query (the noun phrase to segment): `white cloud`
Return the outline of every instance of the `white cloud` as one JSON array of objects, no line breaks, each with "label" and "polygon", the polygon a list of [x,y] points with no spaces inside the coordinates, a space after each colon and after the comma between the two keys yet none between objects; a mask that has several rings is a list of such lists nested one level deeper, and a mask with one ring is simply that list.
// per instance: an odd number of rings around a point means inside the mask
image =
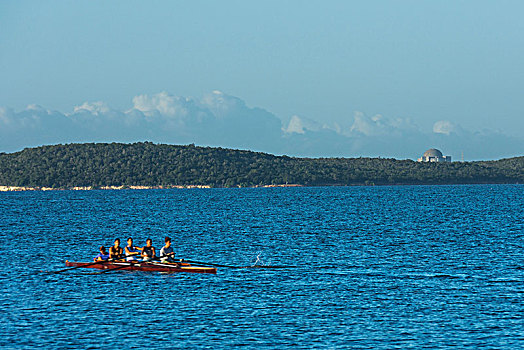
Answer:
[{"label": "white cloud", "polygon": [[152,95],[140,95],[133,98],[133,107],[126,111],[114,110],[102,102],[87,102],[75,107],[71,113],[52,112],[38,106],[30,106],[18,112],[5,108],[0,109],[0,151],[10,151],[41,144],[62,142],[105,142],[116,141],[127,142],[147,140],[168,143],[198,143],[196,144],[263,150],[266,145],[272,145],[268,151],[276,152],[281,134],[281,121],[274,115],[260,108],[250,108],[240,99],[215,90],[200,100],[178,96],[174,96],[164,92]]},{"label": "white cloud", "polygon": [[354,121],[351,127],[350,132],[357,132],[367,136],[378,135],[384,132],[383,131],[384,127],[380,121],[380,115],[378,115],[373,118],[369,118],[363,113],[358,111],[354,113]]},{"label": "white cloud", "polygon": [[305,133],[304,126],[303,126],[301,118],[295,115],[291,117],[291,119],[287,127],[288,128],[283,128],[284,131],[288,133],[294,133],[303,134]]},{"label": "white cloud", "polygon": [[437,134],[440,134],[449,135],[453,132],[457,132],[457,126],[451,122],[446,120],[442,120],[434,123],[433,128],[433,132]]},{"label": "white cloud", "polygon": [[2,126],[5,126],[3,127],[10,125],[12,122],[11,117],[10,119],[11,110],[3,107],[0,107],[0,131]]},{"label": "white cloud", "polygon": [[218,118],[223,118],[228,117],[232,114],[239,111],[244,111],[247,107],[244,101],[236,97],[225,94],[222,91],[215,90],[210,93],[206,94],[200,101],[203,107],[208,109]]},{"label": "white cloud", "polygon": [[[354,119],[352,124],[347,135],[361,134],[367,136],[372,136],[389,135],[393,134],[400,135],[409,132],[414,132],[418,131],[418,127],[408,118],[395,118],[393,119],[387,118],[380,114],[377,114],[372,117],[368,117],[363,112],[356,111],[354,114]],[[343,134],[344,130],[342,130]]]},{"label": "white cloud", "polygon": [[45,113],[49,112],[42,107],[42,106],[35,104],[31,104],[26,107],[26,110],[30,111],[41,112],[47,112]]},{"label": "white cloud", "polygon": [[85,112],[89,112],[95,115],[103,114],[109,112],[110,110],[108,106],[103,102],[98,102],[90,103],[85,101],[82,105],[74,107],[74,113]]},{"label": "white cloud", "polygon": [[329,126],[297,115],[292,116],[288,123],[284,123],[273,114],[263,109],[250,107],[241,99],[218,91],[214,91],[198,99],[171,95],[166,92],[150,95],[140,95],[132,98],[132,107],[126,110],[115,110],[103,102],[87,102],[75,107],[71,113],[54,112],[34,104],[20,111],[0,107],[0,152],[11,151],[46,144],[77,142],[122,142],[149,141],[161,143],[184,144],[192,143],[203,145],[248,149],[273,153],[304,156],[375,156],[405,158],[416,158],[429,147],[436,147],[457,159],[463,150],[466,159],[495,158],[518,155],[524,148],[524,139],[511,138],[496,132],[467,132],[458,125],[445,120],[437,121],[432,130],[422,131],[408,118],[390,118],[380,114],[369,117],[359,111],[347,120],[346,124]]},{"label": "white cloud", "polygon": [[287,133],[292,133],[303,134],[307,131],[318,131],[322,129],[331,129],[327,125],[323,125],[313,120],[295,115],[293,115],[290,120],[287,126],[282,128],[283,131]]},{"label": "white cloud", "polygon": [[185,112],[183,105],[183,100],[179,97],[177,97],[170,95],[166,92],[162,92],[152,96],[146,95],[140,95],[133,98],[133,108],[138,110],[142,112],[147,116],[152,116],[158,113],[164,116],[172,117],[180,113],[184,114]]}]

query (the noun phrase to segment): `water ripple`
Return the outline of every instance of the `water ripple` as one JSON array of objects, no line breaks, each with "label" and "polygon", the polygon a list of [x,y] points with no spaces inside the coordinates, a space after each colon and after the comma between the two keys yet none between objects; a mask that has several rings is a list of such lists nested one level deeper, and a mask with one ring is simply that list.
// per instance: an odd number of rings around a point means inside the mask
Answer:
[{"label": "water ripple", "polygon": [[[0,244],[8,250],[0,261],[0,281],[4,293],[0,294],[1,322],[0,347],[10,349],[41,347],[51,349],[118,347],[125,348],[209,348],[224,347],[309,349],[314,348],[394,349],[417,348],[522,348],[524,344],[523,302],[524,190],[523,185],[240,189],[193,190],[84,191],[0,193]],[[131,234],[140,245],[150,236],[158,248],[165,234],[172,237],[178,256],[228,265],[291,265],[297,268],[269,269],[219,269],[217,275],[167,274],[121,271],[99,275],[85,275],[85,271],[75,270],[60,275],[42,272],[64,268],[64,260],[90,261],[101,244],[110,245],[115,236],[124,239]]]}]

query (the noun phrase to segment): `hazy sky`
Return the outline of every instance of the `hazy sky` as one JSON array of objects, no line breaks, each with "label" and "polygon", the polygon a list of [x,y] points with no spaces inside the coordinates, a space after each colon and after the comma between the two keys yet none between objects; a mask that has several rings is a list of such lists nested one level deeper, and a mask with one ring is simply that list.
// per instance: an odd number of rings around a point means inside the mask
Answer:
[{"label": "hazy sky", "polygon": [[[474,156],[484,158],[524,154],[521,141],[524,137],[524,1],[422,1],[140,1],[0,1],[0,108],[0,152],[38,144],[39,138],[18,144],[6,136],[7,125],[30,128],[36,133],[43,126],[31,123],[26,106],[35,104],[67,116],[84,103],[104,102],[108,109],[124,112],[136,107],[136,97],[168,96],[202,102],[215,90],[238,99],[250,109],[261,108],[281,121],[284,131],[307,136],[308,132],[330,131],[347,138],[378,135],[362,126],[358,118],[366,118],[374,127],[403,125],[421,137],[467,133],[471,135],[497,134],[501,141],[501,152]],[[412,147],[443,147],[448,144],[409,143],[400,137],[394,142],[405,142],[405,146],[392,156],[413,158],[423,151]],[[370,153],[363,149],[337,153],[349,156],[381,154],[379,149]],[[472,145],[456,145],[445,152],[455,156]],[[209,142],[200,134],[196,139],[203,144],[224,143],[217,140]],[[273,152],[303,154],[288,147]],[[181,139],[165,137],[165,142],[178,143]],[[506,135],[512,141],[506,146],[502,145]],[[146,134],[134,138],[148,139]]]}]

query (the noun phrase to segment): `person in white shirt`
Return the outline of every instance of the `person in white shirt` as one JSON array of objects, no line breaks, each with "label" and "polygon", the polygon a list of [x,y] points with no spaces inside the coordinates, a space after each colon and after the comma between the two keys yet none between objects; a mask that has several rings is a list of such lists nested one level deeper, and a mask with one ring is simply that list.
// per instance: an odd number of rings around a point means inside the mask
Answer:
[{"label": "person in white shirt", "polygon": [[160,251],[160,255],[159,255],[161,262],[175,262],[174,258],[175,254],[172,246],[171,245],[171,238],[169,237],[165,237],[165,244]]},{"label": "person in white shirt", "polygon": [[137,256],[139,256],[142,249],[133,245],[133,240],[130,236],[127,240],[128,245],[125,248],[125,253],[127,262],[128,261],[134,262],[138,260]]}]

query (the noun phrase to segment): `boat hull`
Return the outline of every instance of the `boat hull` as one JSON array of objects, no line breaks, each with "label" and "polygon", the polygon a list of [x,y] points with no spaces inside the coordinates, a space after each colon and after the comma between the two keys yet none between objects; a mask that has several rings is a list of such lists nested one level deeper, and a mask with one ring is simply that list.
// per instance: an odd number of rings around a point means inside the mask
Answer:
[{"label": "boat hull", "polygon": [[142,262],[135,263],[125,262],[112,262],[102,261],[95,263],[74,262],[66,261],[65,263],[67,267],[89,268],[102,269],[116,269],[124,271],[137,271],[160,272],[179,273],[177,272],[192,273],[205,273],[216,274],[217,269],[213,267],[197,266],[193,266],[187,263],[184,263],[180,266],[170,263]]}]

